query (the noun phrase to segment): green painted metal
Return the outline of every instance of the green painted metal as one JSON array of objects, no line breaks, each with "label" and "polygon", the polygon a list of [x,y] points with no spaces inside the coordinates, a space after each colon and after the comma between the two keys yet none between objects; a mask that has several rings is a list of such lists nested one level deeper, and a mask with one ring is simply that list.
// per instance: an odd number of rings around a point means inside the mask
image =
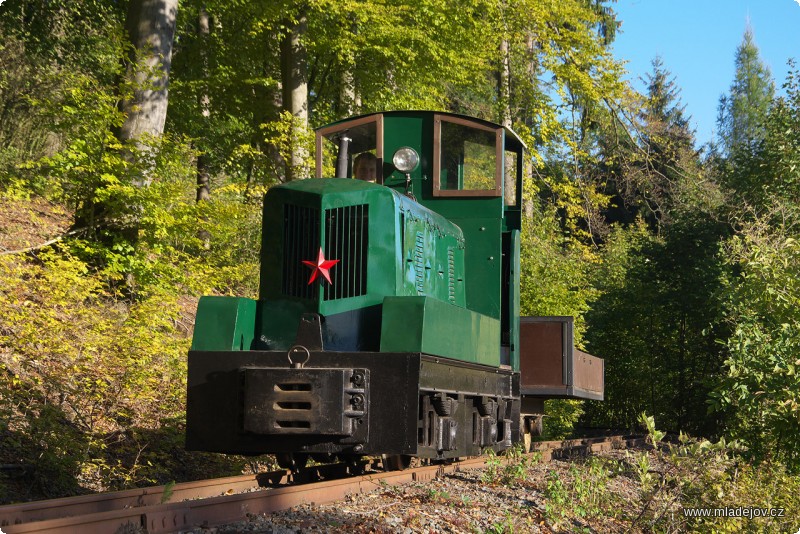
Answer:
[{"label": "green painted metal", "polygon": [[[315,312],[325,316],[333,315],[382,304],[386,295],[418,296],[425,295],[462,307],[466,305],[464,236],[460,228],[442,216],[387,187],[354,180],[332,178],[291,182],[271,189],[265,197],[264,208],[259,315],[257,334],[269,347],[285,347],[294,339],[300,315],[305,312]],[[326,249],[325,212],[347,206],[366,205],[368,236],[366,282],[366,292],[356,296],[326,300],[322,289],[327,282],[317,279],[318,289],[310,299],[286,295],[283,283],[285,272],[284,257],[288,244],[283,229],[285,223],[284,208],[287,204],[311,209],[319,214],[317,237],[299,236],[302,240],[317,239],[309,248],[309,257],[304,260],[315,260],[318,249]],[[345,268],[340,262],[332,270]]]},{"label": "green painted metal", "polygon": [[465,247],[461,230],[439,215],[420,208],[417,204],[404,199],[401,204],[400,221],[402,248],[400,271],[401,276],[395,294],[406,296],[426,295],[462,307],[466,305],[464,253]]},{"label": "green painted metal", "polygon": [[277,298],[258,301],[255,329],[259,347],[268,347],[272,350],[288,350],[294,343],[299,325],[301,314],[316,311],[312,303],[296,299]]},{"label": "green painted metal", "polygon": [[521,143],[517,143],[518,139],[506,135],[506,150],[516,156],[515,168],[516,174],[515,178],[516,184],[516,197],[514,205],[504,207],[504,230],[520,230],[522,215],[521,211],[522,203],[522,185],[523,169],[525,168],[524,147]]},{"label": "green painted metal", "polygon": [[254,338],[256,311],[256,301],[251,299],[236,297],[202,296],[199,301],[191,349],[199,351],[217,351],[226,350],[231,351],[250,350]]},{"label": "green painted metal", "polygon": [[411,187],[409,191],[419,198],[426,195],[425,190],[430,191],[430,186],[432,174],[432,148],[433,143],[432,114],[422,114],[418,112],[393,112],[384,115],[384,130],[384,185],[394,188],[398,192],[405,193],[406,175],[396,170],[392,164],[392,157],[399,148],[406,147],[412,147],[420,156],[420,164],[411,174]]},{"label": "green painted metal", "polygon": [[383,305],[383,318],[381,330],[381,352],[420,352],[494,366],[500,365],[500,321],[473,311],[428,297],[385,297]]},{"label": "green painted metal", "polygon": [[510,308],[509,312],[512,319],[510,326],[510,360],[513,370],[520,371],[520,323],[519,319],[520,315],[520,230],[511,230],[510,235],[511,247],[511,266],[509,290],[509,304]]},{"label": "green painted metal", "polygon": [[[349,205],[367,205],[369,215],[368,228],[367,291],[363,296],[325,301],[321,292],[317,293],[313,310],[323,314],[339,313],[362,307],[380,304],[385,295],[410,295],[426,294],[448,301],[448,251],[453,250],[456,275],[463,273],[464,238],[461,229],[442,216],[383,186],[345,179],[300,180],[273,188],[267,194],[264,204],[264,232],[262,241],[260,300],[287,298],[282,292],[284,240],[283,229],[284,222],[283,205],[288,204],[309,207],[323,213],[327,210]],[[463,282],[459,282],[455,302],[464,305]],[[320,227],[319,241],[312,249],[325,248],[325,231]],[[419,249],[417,234],[422,234],[422,257],[414,258]],[[424,280],[422,285],[417,284],[420,277]]]},{"label": "green painted metal", "polygon": [[[411,192],[416,195],[419,203],[450,220],[462,228],[465,242],[465,268],[463,283],[466,289],[465,307],[495,318],[500,318],[501,295],[501,232],[520,228],[519,204],[522,187],[522,153],[524,145],[515,133],[503,128],[502,142],[506,151],[516,155],[518,201],[516,206],[506,208],[502,197],[433,197],[433,156],[438,147],[434,146],[434,111],[400,111],[383,113],[383,124],[384,184],[398,191],[405,191],[405,177],[390,164],[393,153],[400,147],[409,146],[417,150],[421,158],[420,166],[411,174],[412,184]],[[487,121],[449,114],[442,114],[470,120],[481,126],[500,127]],[[422,291],[419,294],[428,294],[444,300],[441,294]],[[405,244],[404,253],[409,253],[409,247]],[[405,254],[404,259],[408,262],[409,258]],[[410,294],[404,291],[397,294]]]},{"label": "green painted metal", "polygon": [[504,215],[502,198],[497,197],[493,198],[466,198],[429,199],[422,202],[425,206],[451,220],[470,218],[493,218],[502,219]]},{"label": "green painted metal", "polygon": [[[521,155],[525,145],[516,133],[495,123],[463,115],[443,112],[423,111],[391,111],[350,117],[322,126],[319,130],[326,129],[335,125],[345,125],[349,122],[376,115],[383,115],[383,130],[384,184],[400,191],[405,191],[405,176],[392,167],[392,156],[397,149],[406,146],[414,148],[421,157],[420,166],[411,173],[412,183],[411,191],[424,205],[432,196],[433,157],[434,119],[435,114],[449,117],[469,120],[479,125],[495,128],[503,128],[503,141],[505,150],[518,154],[517,190],[521,200],[522,159]],[[466,204],[474,204],[474,200],[483,199],[472,199]]]},{"label": "green painted metal", "polygon": [[463,229],[465,241],[466,304],[468,308],[496,319],[500,319],[501,307],[502,251],[501,219],[489,219],[471,218],[453,220]]},{"label": "green painted metal", "polygon": [[[482,362],[499,361],[501,307],[506,306],[512,318],[503,337],[507,346],[504,359],[518,369],[519,258],[518,207],[505,207],[502,197],[433,198],[434,112],[404,111],[383,114],[384,185],[346,179],[300,180],[272,188],[264,198],[261,276],[258,304],[249,301],[249,334],[240,333],[239,309],[231,311],[232,302],[225,300],[201,305],[195,342],[198,347],[236,346],[237,335],[239,349],[254,338],[265,347],[288,347],[294,341],[300,316],[308,311],[330,316],[383,305],[387,296],[418,299],[395,305],[422,315],[411,320],[435,324],[441,311],[444,324],[458,316],[459,342],[436,338],[431,326],[424,326],[424,346],[440,351],[449,344],[465,343],[473,348],[458,346],[453,354],[434,353],[473,361],[478,353]],[[299,293],[288,294],[283,282],[289,260],[284,261],[289,239],[305,241],[302,257],[290,260],[300,266],[301,260],[316,261],[319,249],[327,250],[326,214],[354,206],[363,206],[366,223],[366,288],[344,298],[326,298],[323,291],[325,281],[317,280],[318,287],[303,294],[304,278]],[[420,166],[411,173],[411,192],[417,196],[418,202],[405,196],[405,176],[391,166],[391,155],[405,145],[415,149],[421,156]],[[286,204],[316,216],[314,233],[288,238],[283,229],[287,219]],[[511,272],[503,274],[503,232],[513,231]],[[505,149],[521,155],[522,143],[512,132],[504,130]],[[476,342],[463,325],[471,325],[483,331]],[[477,353],[473,343],[492,339],[493,347],[483,346]],[[384,326],[399,312],[384,309]],[[330,272],[343,269],[345,258],[325,258],[340,261]],[[294,276],[307,276],[312,272],[301,265]],[[511,276],[510,288],[504,290],[503,279]],[[202,324],[206,316],[217,330]],[[344,228],[338,235],[346,240],[349,230]],[[475,120],[484,126],[492,123]]]},{"label": "green painted metal", "polygon": [[[262,236],[260,300],[269,300],[287,298],[282,291],[284,255],[287,245],[284,241],[284,205],[289,204],[311,208],[323,215],[325,210],[354,205],[367,205],[369,214],[368,225],[369,240],[367,252],[368,256],[367,291],[365,295],[339,300],[325,301],[320,290],[314,303],[305,310],[326,314],[339,313],[357,308],[380,304],[384,294],[393,294],[397,283],[396,266],[399,249],[395,241],[396,225],[391,223],[397,219],[397,196],[392,190],[378,185],[355,180],[330,178],[319,180],[300,180],[272,188],[265,197],[263,222],[264,232]],[[318,243],[313,244],[314,251],[325,247],[324,224],[320,218]],[[321,284],[327,283],[321,280],[314,283]],[[315,256],[303,259],[315,260]],[[338,264],[334,269],[342,267]]]},{"label": "green painted metal", "polygon": [[[434,200],[426,202],[427,206],[448,218],[463,230],[465,243],[465,265],[466,307],[494,318],[500,318],[501,297],[500,292],[501,288],[503,211],[502,198],[458,198],[460,199]],[[515,291],[519,291],[518,284]]]}]

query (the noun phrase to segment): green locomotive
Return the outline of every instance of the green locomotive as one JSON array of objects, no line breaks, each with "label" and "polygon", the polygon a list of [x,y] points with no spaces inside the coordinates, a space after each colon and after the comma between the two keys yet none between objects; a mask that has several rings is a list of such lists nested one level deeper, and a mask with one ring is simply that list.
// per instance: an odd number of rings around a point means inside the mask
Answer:
[{"label": "green locomotive", "polygon": [[415,457],[443,459],[501,450],[524,438],[541,415],[543,397],[603,398],[603,361],[573,349],[570,318],[519,318],[519,249],[521,192],[524,144],[512,130],[483,120],[442,112],[395,111],[350,118],[319,129],[316,138],[316,179],[299,180],[270,189],[264,201],[259,299],[204,297],[200,300],[188,364],[187,449],[245,454],[274,453],[285,467],[299,464],[310,454],[320,458],[382,454],[398,460]]}]

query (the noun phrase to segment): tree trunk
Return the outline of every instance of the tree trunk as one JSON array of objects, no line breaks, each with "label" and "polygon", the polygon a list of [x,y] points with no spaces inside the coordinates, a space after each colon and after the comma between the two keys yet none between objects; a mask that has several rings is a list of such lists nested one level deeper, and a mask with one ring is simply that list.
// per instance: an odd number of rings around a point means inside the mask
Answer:
[{"label": "tree trunk", "polygon": [[510,128],[512,123],[510,104],[510,57],[509,44],[508,40],[504,38],[501,42],[500,47],[500,56],[501,64],[498,79],[498,98],[501,108],[501,122],[503,126]]},{"label": "tree trunk", "polygon": [[[498,80],[498,98],[501,108],[501,124],[510,130],[512,126],[510,83],[510,59],[509,42],[505,38],[501,41],[500,50],[501,65]],[[514,162],[505,159],[505,167],[504,200],[506,205],[516,205],[516,176],[514,172],[515,167]]]},{"label": "tree trunk", "polygon": [[[202,64],[201,68],[202,70],[201,75],[205,83],[208,79],[208,62],[207,53],[208,39],[210,32],[209,16],[205,8],[201,6],[198,17],[198,32],[201,44],[200,54]],[[196,160],[197,173],[196,180],[197,185],[196,198],[197,203],[210,199],[210,180],[207,162],[207,157],[202,149]],[[205,139],[207,135],[207,128],[210,117],[210,100],[207,87],[205,85],[198,99],[202,118],[201,122],[203,129],[201,135]]]},{"label": "tree trunk", "polygon": [[342,71],[340,83],[339,104],[340,117],[346,117],[351,116],[360,106],[360,102],[358,101],[355,89],[353,73],[350,65]]},{"label": "tree trunk", "polygon": [[[348,117],[358,112],[361,107],[361,100],[356,87],[354,73],[355,60],[350,53],[348,56],[342,60],[343,66],[340,77],[340,86],[338,108],[340,117]],[[352,39],[355,39],[358,32],[358,25],[351,21],[351,29]]]},{"label": "tree trunk", "polygon": [[307,29],[307,19],[305,14],[301,14],[294,25],[287,32],[281,42],[283,104],[284,110],[289,111],[293,118],[290,133],[290,142],[291,148],[289,157],[286,163],[286,175],[287,181],[308,175],[309,169],[307,168],[309,156],[307,148],[303,140],[308,129],[308,96],[307,73],[307,57],[304,40]]},{"label": "tree trunk", "polygon": [[[134,87],[132,98],[123,102],[122,108],[127,116],[120,130],[120,141],[135,140],[141,149],[144,136],[158,137],[163,133],[167,110],[168,98],[168,85],[178,0],[130,0],[126,26],[135,51],[135,64],[128,76]],[[148,185],[151,178],[144,176],[136,185]]]},{"label": "tree trunk", "polygon": [[[537,75],[537,56],[535,48],[535,43],[532,32],[526,35],[527,67],[527,78],[526,82],[532,85],[530,92],[532,95]],[[532,183],[533,178],[534,164],[533,160],[529,155],[525,159],[523,172],[524,176],[523,183]],[[526,127],[532,128],[534,112],[530,99],[526,99],[523,114]],[[533,215],[534,205],[534,199],[523,197],[522,211],[524,216],[530,219]],[[536,150],[536,146],[531,146],[529,150]]]}]

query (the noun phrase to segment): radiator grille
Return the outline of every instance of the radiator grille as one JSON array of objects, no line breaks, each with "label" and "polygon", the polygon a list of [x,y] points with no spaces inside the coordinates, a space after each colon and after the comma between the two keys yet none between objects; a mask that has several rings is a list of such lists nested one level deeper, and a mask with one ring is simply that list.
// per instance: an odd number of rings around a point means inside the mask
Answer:
[{"label": "radiator grille", "polygon": [[324,284],[324,301],[358,296],[366,294],[367,276],[368,230],[368,208],[366,204],[329,209],[325,211],[325,235],[326,239],[325,252],[325,258],[340,260],[330,272],[332,284]]},{"label": "radiator grille", "polygon": [[318,255],[320,239],[320,217],[318,209],[286,204],[284,210],[283,246],[284,244],[282,290],[285,295],[307,299],[313,299],[317,297],[318,284],[308,284],[310,273],[308,267],[301,262],[305,260],[315,261]]}]

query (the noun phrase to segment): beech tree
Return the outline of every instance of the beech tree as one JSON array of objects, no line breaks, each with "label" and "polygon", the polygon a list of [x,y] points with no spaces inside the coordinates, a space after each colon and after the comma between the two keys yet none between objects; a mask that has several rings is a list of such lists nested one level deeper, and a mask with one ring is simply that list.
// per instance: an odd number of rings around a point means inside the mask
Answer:
[{"label": "beech tree", "polygon": [[287,21],[285,32],[281,37],[281,78],[283,110],[289,114],[289,156],[286,162],[286,181],[310,176],[310,156],[307,145],[302,140],[309,128],[309,120],[308,63],[306,45],[308,26],[307,15],[302,8],[292,21]]},{"label": "beech tree", "polygon": [[[145,136],[158,137],[163,133],[167,114],[169,77],[178,0],[131,0],[128,9],[126,26],[134,51],[128,75],[132,88],[132,96],[124,101],[122,107],[125,114],[125,119],[120,129],[120,139],[124,141],[132,140],[139,141]],[[150,180],[144,177],[143,184]]]}]

